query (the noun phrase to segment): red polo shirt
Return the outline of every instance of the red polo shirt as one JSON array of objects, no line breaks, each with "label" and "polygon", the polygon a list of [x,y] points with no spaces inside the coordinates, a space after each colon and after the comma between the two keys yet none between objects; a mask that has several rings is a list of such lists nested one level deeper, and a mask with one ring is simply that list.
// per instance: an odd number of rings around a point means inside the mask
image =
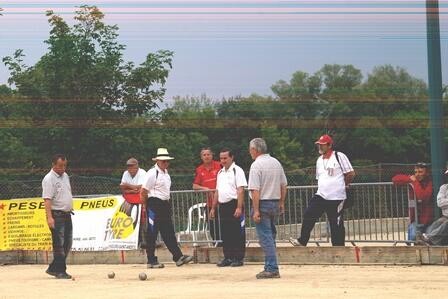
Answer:
[{"label": "red polo shirt", "polygon": [[[402,174],[397,174],[392,179],[393,183],[397,185],[402,185],[411,184],[415,193],[415,197],[418,201],[422,201],[417,204],[418,212],[418,223],[427,225],[431,223],[433,218],[433,198],[432,194],[433,190],[432,181],[431,179],[427,179],[421,182],[417,181],[411,181],[410,176]],[[414,208],[409,208],[410,221],[413,222],[415,218]],[[411,198],[413,198],[414,196],[411,192]]]},{"label": "red polo shirt", "polygon": [[[195,176],[193,183],[211,189],[216,189],[217,174],[222,167],[220,163],[216,161],[212,160],[210,167],[208,168],[203,164],[199,165],[196,169]],[[212,205],[213,197],[211,193],[207,199],[207,204],[210,208]]]}]

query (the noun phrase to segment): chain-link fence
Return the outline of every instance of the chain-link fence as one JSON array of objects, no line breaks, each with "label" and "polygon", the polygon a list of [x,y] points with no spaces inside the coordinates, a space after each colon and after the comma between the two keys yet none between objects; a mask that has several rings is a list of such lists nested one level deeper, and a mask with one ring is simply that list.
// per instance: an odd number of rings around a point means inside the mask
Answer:
[{"label": "chain-link fence", "polygon": [[[113,194],[120,194],[119,186],[120,182],[120,178],[115,177],[87,176],[71,175],[71,181],[72,191],[74,195]],[[406,173],[411,174],[413,170],[413,164],[405,164],[391,163],[385,164],[381,164],[362,166],[355,166],[356,176],[354,183],[389,182],[394,175],[398,173]],[[42,194],[41,183],[42,178],[29,180],[17,180],[11,178],[8,180],[0,180],[0,199],[38,197]],[[316,183],[315,176],[315,167],[310,167],[287,173],[288,181],[288,186],[299,186],[312,185]],[[192,188],[193,175],[171,175],[172,181],[172,190],[188,190]]]}]

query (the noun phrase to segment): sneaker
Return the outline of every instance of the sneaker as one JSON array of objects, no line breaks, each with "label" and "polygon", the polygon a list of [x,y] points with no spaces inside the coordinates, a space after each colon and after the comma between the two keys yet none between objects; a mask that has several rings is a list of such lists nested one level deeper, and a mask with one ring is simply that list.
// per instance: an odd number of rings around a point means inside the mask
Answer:
[{"label": "sneaker", "polygon": [[44,272],[47,273],[49,275],[53,276],[57,276],[58,273],[51,271],[48,269]]},{"label": "sneaker", "polygon": [[427,235],[428,234],[423,233],[421,237],[421,241],[422,240],[426,243],[430,245],[434,245],[433,244]]},{"label": "sneaker", "polygon": [[279,272],[275,272],[263,271],[259,273],[256,276],[257,279],[267,279],[276,278],[280,278],[280,276]]},{"label": "sneaker", "polygon": [[193,257],[192,256],[184,255],[177,261],[176,262],[176,266],[178,266],[178,267],[188,263],[192,261],[193,259]]},{"label": "sneaker", "polygon": [[429,246],[433,245],[429,238],[428,238],[426,234],[425,235],[424,233],[419,236],[416,236],[415,246],[416,245],[425,246]]},{"label": "sneaker", "polygon": [[164,268],[164,264],[160,263],[157,260],[156,262],[150,263],[147,264],[147,268],[150,269],[159,269]]},{"label": "sneaker", "polygon": [[65,272],[61,273],[57,273],[56,278],[59,279],[72,279],[72,276]]},{"label": "sneaker", "polygon": [[292,238],[289,238],[289,241],[293,246],[298,247],[303,247],[305,246],[301,244],[298,239],[294,238],[290,237]]},{"label": "sneaker", "polygon": [[228,259],[224,258],[224,259],[216,265],[219,267],[225,267],[229,266],[234,262],[230,259]]},{"label": "sneaker", "polygon": [[233,260],[231,264],[229,265],[232,267],[240,267],[244,265],[244,262],[241,260]]}]

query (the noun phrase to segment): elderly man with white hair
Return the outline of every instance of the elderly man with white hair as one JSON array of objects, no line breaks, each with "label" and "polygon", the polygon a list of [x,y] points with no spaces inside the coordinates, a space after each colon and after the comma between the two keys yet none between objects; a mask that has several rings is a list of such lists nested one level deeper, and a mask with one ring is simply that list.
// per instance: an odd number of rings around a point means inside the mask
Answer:
[{"label": "elderly man with white hair", "polygon": [[249,151],[251,156],[254,161],[250,167],[248,189],[249,189],[253,207],[253,219],[256,224],[256,229],[260,245],[265,253],[265,263],[264,270],[256,275],[256,279],[263,279],[280,278],[276,252],[276,246],[275,242],[276,234],[276,229],[275,225],[278,215],[284,213],[285,200],[286,194],[287,180],[282,166],[278,160],[268,154],[266,142],[260,138],[255,138],[250,141],[249,146]]}]

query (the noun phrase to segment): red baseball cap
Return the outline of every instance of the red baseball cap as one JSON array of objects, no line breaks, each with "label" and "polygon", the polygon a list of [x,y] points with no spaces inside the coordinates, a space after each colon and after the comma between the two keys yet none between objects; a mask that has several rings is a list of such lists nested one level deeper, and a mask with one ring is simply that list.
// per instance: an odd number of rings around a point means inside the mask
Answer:
[{"label": "red baseball cap", "polygon": [[332,139],[329,135],[325,134],[326,135],[322,135],[315,143],[316,144],[333,144],[333,140]]}]

